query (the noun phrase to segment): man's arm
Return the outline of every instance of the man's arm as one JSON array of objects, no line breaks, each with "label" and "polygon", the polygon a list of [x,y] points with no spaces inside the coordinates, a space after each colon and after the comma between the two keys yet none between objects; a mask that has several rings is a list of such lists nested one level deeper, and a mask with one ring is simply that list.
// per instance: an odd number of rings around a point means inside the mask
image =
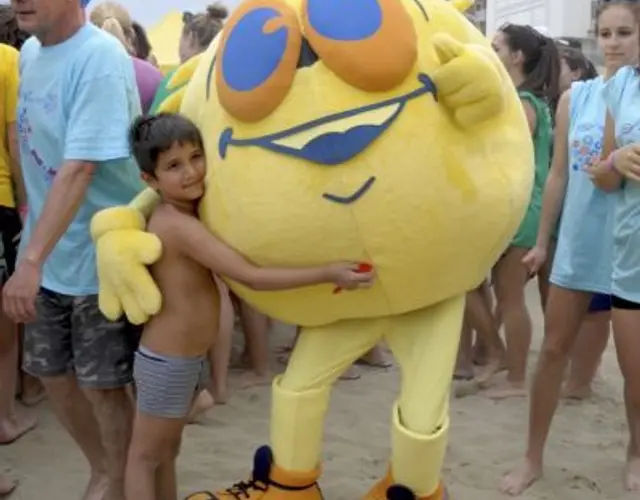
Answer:
[{"label": "man's arm", "polygon": [[303,268],[261,268],[249,262],[237,252],[209,232],[200,221],[192,217],[180,216],[171,214],[161,229],[163,239],[170,239],[172,244],[187,256],[215,273],[229,278],[255,290],[278,290],[294,288],[323,283],[333,282],[329,266],[323,266]]},{"label": "man's arm", "polygon": [[58,241],[68,228],[82,203],[96,167],[94,163],[82,161],[66,161],[55,177],[41,214],[32,232],[30,241],[24,251],[22,259],[38,266],[42,265]]}]

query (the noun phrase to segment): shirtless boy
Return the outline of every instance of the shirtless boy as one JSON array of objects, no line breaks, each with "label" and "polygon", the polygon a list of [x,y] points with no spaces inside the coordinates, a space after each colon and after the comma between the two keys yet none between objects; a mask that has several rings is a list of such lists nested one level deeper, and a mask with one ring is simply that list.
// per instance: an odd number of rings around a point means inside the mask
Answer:
[{"label": "shirtless boy", "polygon": [[225,276],[254,289],[273,290],[300,287],[322,283],[331,283],[346,289],[370,286],[374,274],[358,272],[358,264],[342,263],[306,268],[260,268],[250,263],[235,251],[211,234],[197,218],[197,208],[205,189],[206,162],[200,134],[195,125],[180,115],[161,114],[151,117],[139,118],[132,127],[130,134],[131,147],[146,182],[160,194],[161,201],[148,222],[148,230],[159,237],[163,245],[163,255],[157,263],[151,266],[151,272],[163,296],[162,310],[146,324],[134,366],[134,376],[137,387],[137,408],[126,473],[126,500],[177,500],[175,462],[179,451],[182,431],[201,380],[209,378],[205,365],[208,351],[216,339],[219,317],[219,292],[213,277],[214,273]]}]

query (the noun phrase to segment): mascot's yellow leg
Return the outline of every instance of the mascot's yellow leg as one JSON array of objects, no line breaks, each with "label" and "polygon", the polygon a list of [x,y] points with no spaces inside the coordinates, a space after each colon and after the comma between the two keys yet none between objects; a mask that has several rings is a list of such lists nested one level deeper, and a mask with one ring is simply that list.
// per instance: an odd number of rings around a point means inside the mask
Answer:
[{"label": "mascot's yellow leg", "polygon": [[446,494],[440,483],[440,475],[446,449],[449,424],[449,393],[459,341],[464,307],[464,296],[451,299],[432,307],[396,317],[386,340],[402,370],[402,389],[398,404],[393,408],[392,423],[392,455],[390,473],[365,496],[365,500],[408,500],[415,499],[442,500],[446,498]]},{"label": "mascot's yellow leg", "polygon": [[[274,381],[271,423],[271,434],[272,448],[261,447],[255,455],[253,475],[250,481],[238,483],[229,489],[210,496],[213,500],[235,500],[239,498],[250,500],[322,500],[322,495],[317,484],[321,470],[321,449],[324,420],[329,402],[331,388],[340,375],[360,357],[376,345],[389,330],[392,319],[384,318],[373,320],[356,320],[344,321],[321,327],[303,329],[291,357],[286,372]],[[207,498],[200,496],[191,499]]]}]

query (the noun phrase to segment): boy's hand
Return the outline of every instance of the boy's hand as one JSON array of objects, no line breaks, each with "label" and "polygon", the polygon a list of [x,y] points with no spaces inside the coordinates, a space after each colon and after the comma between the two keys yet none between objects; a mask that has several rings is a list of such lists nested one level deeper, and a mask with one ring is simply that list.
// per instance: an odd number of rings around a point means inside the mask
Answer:
[{"label": "boy's hand", "polygon": [[372,286],[375,276],[373,268],[370,264],[362,263],[336,263],[328,266],[327,271],[328,281],[334,283],[337,287],[334,293],[338,293],[341,289],[352,290],[362,288],[368,288]]}]

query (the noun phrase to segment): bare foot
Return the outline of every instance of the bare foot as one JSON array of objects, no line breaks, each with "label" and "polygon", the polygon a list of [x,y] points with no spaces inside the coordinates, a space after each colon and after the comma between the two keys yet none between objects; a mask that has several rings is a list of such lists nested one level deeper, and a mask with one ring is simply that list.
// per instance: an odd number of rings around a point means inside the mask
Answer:
[{"label": "bare foot", "polygon": [[284,345],[275,348],[275,352],[278,354],[289,354],[293,350],[293,346],[291,345]]},{"label": "bare foot", "polygon": [[485,384],[496,375],[506,369],[506,366],[504,360],[500,358],[494,358],[488,360],[485,365],[481,366],[477,372],[474,378],[476,382],[482,386]]},{"label": "bare foot", "polygon": [[216,405],[226,405],[229,399],[228,394],[228,390],[226,386],[222,387],[214,387],[213,395],[213,399]]},{"label": "bare foot", "polygon": [[367,354],[356,361],[356,364],[373,368],[384,369],[390,368],[394,364],[386,359],[382,351],[379,346],[377,346]]},{"label": "bare foot", "polygon": [[574,386],[568,382],[563,391],[563,397],[567,399],[581,401],[589,399],[592,397],[593,393],[592,387],[588,385],[580,387]]},{"label": "bare foot", "polygon": [[474,375],[473,371],[464,370],[460,369],[462,370],[457,370],[455,371],[453,376],[453,380],[459,382],[468,382],[473,380],[474,379]]},{"label": "bare foot", "polygon": [[37,426],[37,417],[24,412],[17,410],[6,419],[0,422],[0,445],[6,445],[11,444],[32,430]]},{"label": "bare foot", "polygon": [[192,408],[187,420],[189,424],[193,423],[204,413],[213,407],[215,403],[214,399],[208,390],[203,390],[196,398],[192,406]]},{"label": "bare foot", "polygon": [[498,384],[487,391],[487,396],[492,399],[499,400],[520,397],[526,397],[528,393],[524,383],[515,383],[507,381],[503,381]]},{"label": "bare foot", "polygon": [[634,492],[640,491],[640,457],[629,456],[625,467],[624,478],[624,485],[627,491]]},{"label": "bare foot", "polygon": [[339,380],[346,381],[350,381],[357,380],[361,378],[360,374],[356,368],[352,366],[344,373],[339,377]]},{"label": "bare foot", "polygon": [[109,483],[108,476],[104,473],[99,474],[97,473],[92,473],[91,479],[83,496],[81,500],[105,500],[108,491]]},{"label": "bare foot", "polygon": [[542,469],[541,465],[537,465],[526,458],[523,464],[522,464],[516,469],[504,477],[500,485],[500,490],[503,494],[511,496],[519,496],[538,480],[542,477]]},{"label": "bare foot", "polygon": [[457,381],[454,386],[454,393],[455,397],[459,399],[475,395],[479,392],[481,388],[479,384],[473,379],[466,379]]},{"label": "bare foot", "polygon": [[0,497],[8,496],[16,489],[18,485],[18,481],[14,479],[9,477],[5,472],[0,475]]},{"label": "bare foot", "polygon": [[272,381],[272,375],[269,373],[259,375],[252,371],[250,371],[243,374],[240,381],[241,388],[245,389],[253,387],[266,386],[271,385]]},{"label": "bare foot", "polygon": [[41,382],[36,378],[25,374],[23,378],[23,386],[22,393],[20,397],[20,400],[25,406],[30,407],[36,406],[47,397]]}]

